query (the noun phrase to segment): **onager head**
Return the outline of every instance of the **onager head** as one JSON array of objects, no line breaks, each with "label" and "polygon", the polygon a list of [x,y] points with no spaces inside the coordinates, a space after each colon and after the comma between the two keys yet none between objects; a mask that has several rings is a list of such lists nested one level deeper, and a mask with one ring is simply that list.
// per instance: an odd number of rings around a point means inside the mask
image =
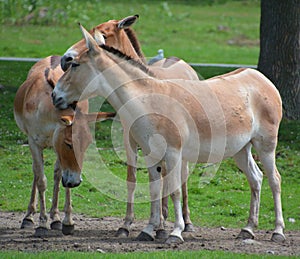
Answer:
[{"label": "onager head", "polygon": [[[136,22],[140,15],[132,15],[124,18],[120,20],[110,20],[97,26],[93,28],[90,32],[95,39],[98,45],[105,44],[109,46],[119,50],[124,53],[133,58],[140,59],[144,62],[144,56],[141,50],[140,45],[133,31],[130,27]],[[66,52],[61,59],[61,66],[64,71],[69,67],[76,56],[83,51],[86,47],[85,40],[81,40],[69,48]],[[103,36],[105,40],[105,43],[97,38],[97,33],[95,36],[95,31],[100,32]]]},{"label": "onager head", "polygon": [[53,138],[53,145],[56,152],[61,165],[62,171],[62,183],[64,187],[72,188],[80,185],[82,179],[81,175],[84,156],[84,154],[89,145],[93,140],[88,123],[98,121],[102,121],[115,116],[115,113],[106,112],[102,112],[87,114],[82,113],[78,108],[75,112],[70,112],[71,108],[61,112],[63,113],[60,118],[61,122],[61,126],[56,128]]}]

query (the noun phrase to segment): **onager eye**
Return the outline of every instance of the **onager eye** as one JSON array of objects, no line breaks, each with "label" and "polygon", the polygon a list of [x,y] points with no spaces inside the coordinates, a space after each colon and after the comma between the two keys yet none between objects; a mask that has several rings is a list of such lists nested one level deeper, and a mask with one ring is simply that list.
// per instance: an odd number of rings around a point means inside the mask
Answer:
[{"label": "onager eye", "polygon": [[69,143],[65,142],[66,146],[70,149],[73,149],[73,145]]}]

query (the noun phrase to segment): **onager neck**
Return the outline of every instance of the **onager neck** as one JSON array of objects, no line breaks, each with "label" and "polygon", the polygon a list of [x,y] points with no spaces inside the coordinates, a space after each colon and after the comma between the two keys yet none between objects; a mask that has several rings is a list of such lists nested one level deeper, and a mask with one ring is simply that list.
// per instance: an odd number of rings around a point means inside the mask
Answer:
[{"label": "onager neck", "polygon": [[99,73],[97,81],[99,86],[101,84],[100,91],[102,96],[108,99],[108,100],[114,108],[115,110],[119,110],[125,104],[142,94],[141,81],[148,80],[155,80],[152,75],[148,70],[143,64],[124,55],[120,52],[114,49],[108,47],[104,47],[103,46],[104,50],[101,56],[105,54],[105,58],[99,58],[98,62],[96,61]]}]

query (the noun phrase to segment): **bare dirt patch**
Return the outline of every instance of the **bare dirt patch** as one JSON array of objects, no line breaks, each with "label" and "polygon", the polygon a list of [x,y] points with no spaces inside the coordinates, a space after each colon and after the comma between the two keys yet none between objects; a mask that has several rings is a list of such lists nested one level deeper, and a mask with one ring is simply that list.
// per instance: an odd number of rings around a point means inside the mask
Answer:
[{"label": "bare dirt patch", "polygon": [[[4,212],[0,212],[1,223],[0,224],[0,251],[8,250],[32,252],[51,251],[77,251],[106,253],[108,252],[117,253],[147,251],[184,250],[221,250],[239,253],[256,254],[291,255],[300,255],[300,231],[285,231],[287,241],[283,244],[277,244],[270,241],[271,231],[264,231],[262,230],[256,231],[256,240],[237,240],[236,237],[239,233],[239,229],[219,228],[211,228],[195,227],[196,231],[193,235],[185,236],[185,243],[178,245],[166,245],[160,240],[149,242],[136,241],[135,238],[139,233],[142,228],[146,225],[147,221],[136,221],[128,238],[118,238],[114,236],[115,232],[122,223],[122,219],[113,217],[93,218],[78,214],[73,215],[76,223],[74,236],[65,236],[59,231],[49,230],[47,235],[44,238],[34,237],[34,230],[28,230],[20,229],[23,213]],[[167,229],[171,230],[173,223],[167,222]],[[38,218],[36,214],[36,223]]]}]

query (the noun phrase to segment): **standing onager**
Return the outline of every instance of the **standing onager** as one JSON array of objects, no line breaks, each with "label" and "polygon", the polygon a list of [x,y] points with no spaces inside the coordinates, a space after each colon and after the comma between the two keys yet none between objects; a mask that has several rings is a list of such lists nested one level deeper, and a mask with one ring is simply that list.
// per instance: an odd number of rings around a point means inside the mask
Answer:
[{"label": "standing onager", "polygon": [[[144,240],[146,236],[152,236],[154,230],[160,229],[162,222],[160,216],[161,165],[165,161],[167,172],[165,182],[173,200],[175,215],[175,222],[174,229],[167,241],[168,243],[184,241],[181,234],[184,228],[184,223],[180,204],[181,168],[181,161],[204,162],[218,162],[232,156],[241,170],[246,174],[251,190],[250,212],[247,226],[241,230],[240,238],[254,238],[254,229],[258,224],[261,186],[263,175],[253,158],[251,152],[251,146],[255,148],[264,167],[273,194],[275,215],[276,219],[272,240],[280,242],[285,241],[281,201],[281,177],[277,170],[275,162],[275,151],[277,143],[278,130],[282,115],[282,104],[280,96],[276,88],[267,78],[257,71],[252,69],[242,69],[230,75],[209,80],[203,81],[169,80],[159,80],[151,76],[148,70],[142,64],[133,62],[124,62],[125,56],[111,48],[99,46],[91,35],[81,26],[82,33],[86,41],[87,48],[74,59],[71,66],[59,80],[52,94],[53,102],[58,109],[66,109],[69,105],[83,97],[87,98],[97,95],[105,97],[119,114],[123,127],[127,129],[129,142],[133,152],[138,144],[142,148],[149,173],[151,204],[151,213],[149,224],[143,230],[139,238]],[[132,152],[127,152],[128,161],[134,162]],[[79,178],[69,174],[72,180]],[[80,184],[74,180],[73,185]]]},{"label": "standing onager", "polygon": [[[134,15],[118,20],[111,20],[101,24],[90,31],[97,41],[97,34],[101,33],[105,39],[105,45],[113,47],[130,57],[143,63],[145,63],[145,58],[143,54],[138,40],[131,26],[137,21],[139,15]],[[148,67],[155,77],[162,79],[178,79],[199,80],[197,73],[184,61],[175,57],[165,59],[161,60]],[[127,160],[127,174],[128,192],[126,216],[122,227],[117,232],[117,236],[128,236],[131,224],[134,220],[134,195],[136,179],[136,167]],[[63,56],[61,60],[61,66],[65,72],[72,62],[74,58],[86,48],[85,40],[81,40],[69,48]],[[188,195],[186,181],[185,179],[182,186],[183,200],[183,212],[185,224],[185,231],[193,231],[193,226],[190,217],[190,211],[188,205]],[[165,197],[163,197],[162,210],[165,219],[168,217],[168,196]],[[188,178],[188,165],[186,161],[182,161],[182,174],[184,179]],[[130,143],[125,143],[125,148],[128,149]],[[162,175],[165,171],[163,166]],[[163,231],[159,233],[163,236]]]},{"label": "standing onager", "polygon": [[[86,114],[88,111],[88,101],[78,102],[76,112],[70,108],[64,111],[57,110],[53,105],[51,99],[51,94],[55,84],[63,72],[60,68],[60,57],[56,56],[50,56],[36,63],[29,72],[26,80],[17,91],[14,103],[14,115],[18,126],[28,137],[28,141],[33,161],[32,167],[34,176],[30,201],[27,212],[23,220],[21,228],[32,228],[34,225],[32,216],[36,212],[37,198],[37,190],[39,194],[40,208],[39,227],[36,232],[37,235],[41,235],[47,230],[47,223],[45,193],[47,183],[43,167],[43,149],[53,146],[57,154],[57,159],[54,170],[54,184],[52,206],[50,211],[51,225],[51,229],[63,229],[63,233],[67,234],[72,233],[74,226],[71,216],[72,209],[71,204],[70,189],[67,187],[75,187],[68,182],[66,175],[75,171],[80,176],[82,167],[84,153],[89,144],[93,142],[88,123],[96,120],[104,120],[115,115],[114,113],[108,113]],[[66,187],[65,212],[65,216],[62,227],[58,209],[58,202],[59,184],[63,175],[62,184]],[[75,180],[79,181],[80,177]]]}]

